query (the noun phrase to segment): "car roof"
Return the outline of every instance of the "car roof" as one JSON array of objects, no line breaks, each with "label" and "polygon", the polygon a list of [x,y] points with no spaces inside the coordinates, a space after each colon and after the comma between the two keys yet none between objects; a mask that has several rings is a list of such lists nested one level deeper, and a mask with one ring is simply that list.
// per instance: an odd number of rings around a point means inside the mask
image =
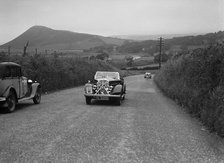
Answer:
[{"label": "car roof", "polygon": [[120,72],[110,71],[97,71],[95,72],[104,73],[118,73]]},{"label": "car roof", "polygon": [[12,62],[2,62],[1,61],[0,66],[14,66],[21,67],[19,64]]}]

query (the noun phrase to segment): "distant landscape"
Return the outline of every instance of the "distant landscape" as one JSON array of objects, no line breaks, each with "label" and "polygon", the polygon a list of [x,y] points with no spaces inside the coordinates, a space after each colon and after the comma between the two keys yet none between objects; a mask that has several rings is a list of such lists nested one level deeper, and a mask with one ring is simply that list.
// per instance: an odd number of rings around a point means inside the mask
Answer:
[{"label": "distant landscape", "polygon": [[[159,57],[159,41],[154,39],[160,37],[156,35],[137,36],[135,35],[125,36],[115,36],[121,38],[107,37],[102,36],[61,30],[56,30],[43,26],[33,26],[23,33],[11,41],[0,46],[0,54],[17,55],[43,55],[56,55],[62,57],[76,57],[90,60],[97,59],[103,60],[112,64],[112,65],[121,69],[130,69],[131,67],[134,69],[148,69],[146,68],[153,69],[158,68],[159,60],[165,62],[174,56],[184,53],[189,53],[193,50],[199,48],[205,48],[213,44],[224,42],[224,32],[222,31],[200,35],[183,36],[179,35],[163,35],[163,41],[161,59]],[[151,40],[137,41],[135,39],[151,38]],[[130,40],[131,37],[134,40]]]},{"label": "distant landscape", "polygon": [[[93,58],[97,55],[105,53],[107,57],[102,59],[114,59],[114,61],[119,63],[114,65],[119,65],[120,68],[125,66],[127,57],[134,56],[144,56],[146,60],[152,60],[148,62],[153,64],[158,62],[158,55],[159,49],[158,44],[158,40],[154,40],[160,36],[154,35],[138,36],[134,35],[126,36],[115,36],[120,38],[109,37],[105,37],[101,36],[74,32],[62,30],[56,30],[43,26],[33,26],[23,33],[14,39],[0,46],[0,51],[4,53],[22,55],[24,52],[24,47],[27,46],[26,50],[29,55],[40,54],[56,54],[66,56],[73,56],[82,57]],[[224,34],[223,30],[215,33],[210,33],[202,35],[180,36],[182,35],[162,35],[163,39],[162,54],[162,61],[165,61],[169,58],[180,53],[186,53],[194,49],[200,48],[204,48],[214,43],[223,42]],[[149,38],[152,40],[136,41],[136,39],[144,39]],[[137,58],[133,63],[138,62]],[[122,66],[118,64],[123,63]]]},{"label": "distant landscape", "polygon": [[152,56],[158,51],[158,38],[163,36],[164,42],[163,51],[171,53],[177,53],[183,50],[191,50],[197,48],[206,46],[212,44],[216,42],[222,42],[224,37],[224,32],[220,31],[215,33],[210,33],[202,35],[190,34],[183,35],[179,34],[159,35],[124,35],[107,37],[96,35],[82,33],[78,33],[69,31],[61,30],[56,30],[43,26],[33,26],[23,33],[14,39],[0,46],[0,51],[8,51],[10,47],[11,52],[16,51],[23,52],[24,46],[28,43],[27,51],[31,53],[36,51],[49,53],[54,52],[62,52],[67,53],[74,52],[86,51],[90,52],[103,50],[104,51],[116,53],[146,53]]},{"label": "distant landscape", "polygon": [[191,36],[202,35],[200,32],[200,34],[198,33],[189,33],[187,34],[164,34],[148,35],[115,35],[111,36],[111,37],[123,39],[130,40],[140,41],[151,40],[158,40],[159,37],[163,37],[165,39],[171,39],[175,37]]}]

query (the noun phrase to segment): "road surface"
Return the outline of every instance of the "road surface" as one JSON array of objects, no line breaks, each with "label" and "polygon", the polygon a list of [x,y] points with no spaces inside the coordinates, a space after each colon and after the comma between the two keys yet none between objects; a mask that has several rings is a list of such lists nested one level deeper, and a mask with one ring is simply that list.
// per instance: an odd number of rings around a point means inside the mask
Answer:
[{"label": "road surface", "polygon": [[126,99],[121,106],[114,106],[113,103],[94,101],[92,105],[86,105],[83,93],[83,87],[79,87],[65,90],[42,96],[42,103],[39,105],[33,105],[31,101],[18,105],[18,109],[14,113],[10,114],[0,113],[0,162],[83,162],[87,163],[98,162],[128,163],[168,162],[224,162],[224,140],[213,133],[209,133],[198,120],[191,116],[183,109],[176,105],[176,103],[165,97],[156,87],[151,79],[144,79],[142,75],[128,77],[125,79],[127,86],[127,94]]}]

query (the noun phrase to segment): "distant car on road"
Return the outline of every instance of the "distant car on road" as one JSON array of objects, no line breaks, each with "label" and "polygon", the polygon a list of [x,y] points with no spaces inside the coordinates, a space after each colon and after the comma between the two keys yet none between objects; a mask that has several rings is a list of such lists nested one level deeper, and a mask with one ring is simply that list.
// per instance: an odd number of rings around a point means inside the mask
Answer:
[{"label": "distant car on road", "polygon": [[39,104],[41,100],[41,85],[35,81],[35,82],[30,79],[25,78],[27,77],[22,76],[21,66],[18,64],[11,62],[1,62],[0,65],[0,107],[6,108],[8,112],[12,112],[15,110],[16,106],[17,103],[25,100],[32,99],[35,104]]},{"label": "distant car on road", "polygon": [[97,71],[94,77],[95,81],[96,82],[91,83],[89,80],[87,84],[85,84],[84,91],[85,91],[84,95],[86,100],[86,104],[91,104],[91,100],[93,99],[100,100],[111,100],[115,101],[117,105],[120,105],[122,100],[126,99],[125,98],[126,90],[126,86],[123,79],[121,79],[119,73],[117,72]]},{"label": "distant car on road", "polygon": [[152,78],[152,74],[150,72],[146,72],[144,75],[144,78],[148,78],[146,79],[150,78],[151,79]]}]

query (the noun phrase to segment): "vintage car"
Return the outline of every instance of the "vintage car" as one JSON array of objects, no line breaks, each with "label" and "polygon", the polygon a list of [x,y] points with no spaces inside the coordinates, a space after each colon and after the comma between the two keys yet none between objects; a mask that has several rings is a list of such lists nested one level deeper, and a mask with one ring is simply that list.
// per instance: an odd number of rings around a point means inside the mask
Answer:
[{"label": "vintage car", "polygon": [[120,105],[122,100],[125,100],[126,86],[123,78],[120,78],[120,76],[118,72],[117,72],[97,71],[94,77],[94,79],[95,81],[91,83],[89,80],[87,84],[85,84],[84,91],[85,91],[84,95],[86,100],[86,104],[91,104],[91,100],[93,99],[100,100],[109,100],[113,101],[118,105]]},{"label": "vintage car", "polygon": [[149,79],[153,78],[152,77],[152,74],[150,72],[146,72],[144,75],[144,78]]},{"label": "vintage car", "polygon": [[3,62],[1,63],[0,64],[0,106],[1,108],[5,108],[8,112],[12,112],[16,109],[16,104],[20,102],[25,100],[32,99],[35,104],[39,104],[41,100],[41,85],[35,81],[30,80],[32,79],[27,79],[26,77],[22,76],[21,66],[18,64],[11,62]]}]

